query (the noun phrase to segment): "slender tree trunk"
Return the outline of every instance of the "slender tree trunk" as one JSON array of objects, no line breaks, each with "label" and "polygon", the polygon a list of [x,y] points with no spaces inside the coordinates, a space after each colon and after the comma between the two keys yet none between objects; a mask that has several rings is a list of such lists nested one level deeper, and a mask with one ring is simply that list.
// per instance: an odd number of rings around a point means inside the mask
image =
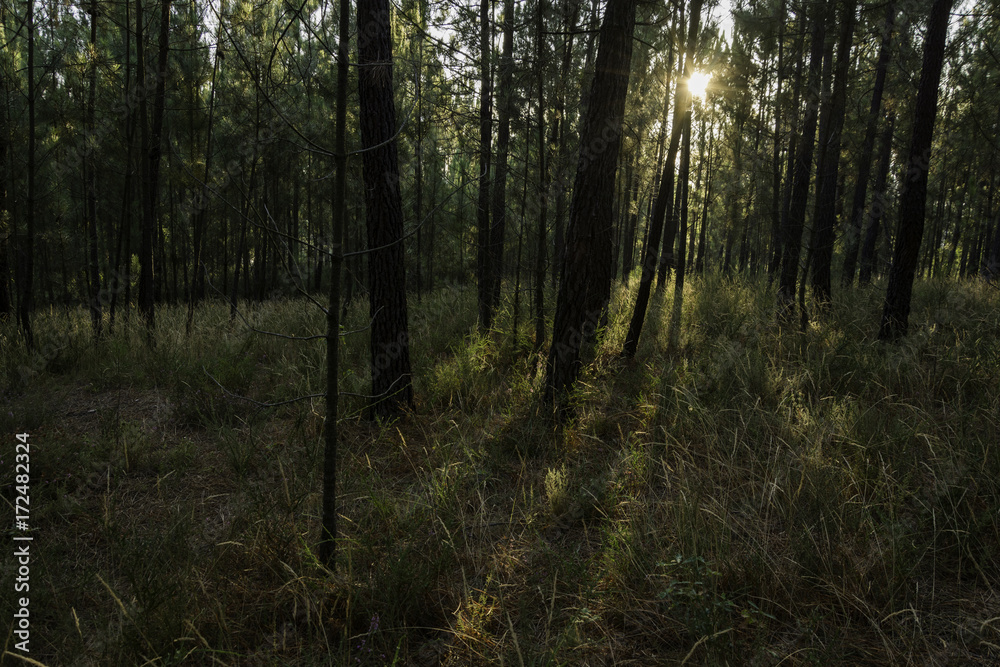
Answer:
[{"label": "slender tree trunk", "polygon": [[[102,311],[99,299],[100,281],[98,258],[96,165],[95,157],[96,146],[88,145],[85,150],[86,155],[85,166],[85,200],[88,266],[89,308],[95,341],[101,337]],[[91,0],[90,15],[90,33],[91,59],[88,75],[88,91],[86,119],[88,136],[93,136],[95,127],[96,86],[97,72],[97,23],[98,7],[97,0]]]},{"label": "slender tree trunk", "polygon": [[35,104],[36,92],[34,69],[34,43],[35,39],[34,16],[34,0],[28,0],[25,24],[28,43],[27,66],[27,96],[29,131],[28,135],[26,225],[25,233],[20,244],[17,261],[18,272],[18,321],[29,350],[34,348],[34,338],[30,319],[33,303],[34,254],[35,226],[36,122]]},{"label": "slender tree trunk", "polygon": [[888,205],[888,199],[886,190],[891,163],[892,151],[892,143],[895,121],[895,113],[890,113],[883,131],[880,142],[879,166],[873,189],[873,198],[869,210],[864,242],[861,251],[859,274],[859,286],[865,286],[869,284],[874,270],[878,243],[881,230],[881,222]]},{"label": "slender tree trunk", "polygon": [[713,158],[714,142],[714,134],[709,127],[708,146],[707,150],[708,158],[708,163],[706,167],[707,179],[703,201],[701,221],[699,228],[697,251],[697,256],[694,267],[695,272],[699,274],[703,273],[704,269],[704,260],[706,249],[706,239],[708,220],[708,211],[712,196],[712,190],[715,172],[713,168],[715,163]]},{"label": "slender tree trunk", "polygon": [[[957,250],[959,242],[962,238],[963,226],[963,216],[966,197],[964,191],[962,197],[959,201],[955,216],[954,230],[951,236],[951,239],[945,273],[946,277],[950,277],[952,272],[957,254]],[[965,180],[968,184],[968,173]]]},{"label": "slender tree trunk", "polygon": [[403,221],[396,138],[396,116],[392,82],[392,49],[389,4],[388,0],[357,0],[357,19],[359,38],[359,87],[361,136],[363,150],[363,171],[369,254],[370,340],[373,403],[369,411],[369,418],[393,418],[412,406],[413,400],[410,363],[402,237]]},{"label": "slender tree trunk", "polygon": [[490,249],[491,236],[490,217],[490,201],[492,150],[492,83],[490,65],[492,34],[489,10],[490,6],[489,0],[481,0],[480,7],[480,160],[479,195],[477,213],[478,234],[477,263],[479,326],[482,331],[489,331],[493,323],[492,290],[492,278],[493,274]]},{"label": "slender tree trunk", "polygon": [[514,4],[513,0],[504,0],[503,29],[503,48],[500,67],[498,104],[499,109],[495,181],[493,185],[492,222],[490,237],[490,246],[491,288],[490,301],[491,311],[495,313],[500,304],[500,294],[503,271],[503,251],[506,226],[506,188],[510,134],[510,123],[513,110],[513,40]]},{"label": "slender tree trunk", "polygon": [[193,224],[193,265],[192,288],[189,295],[186,325],[186,335],[190,335],[192,329],[195,305],[199,300],[204,298],[206,275],[207,271],[203,265],[202,255],[210,192],[209,187],[209,180],[211,176],[212,144],[215,113],[215,89],[220,60],[222,21],[225,14],[225,0],[223,0],[219,17],[219,24],[216,31],[215,50],[209,98],[209,111],[205,152],[203,181],[201,190],[195,199],[195,212]]},{"label": "slender tree trunk", "polygon": [[[802,90],[804,81],[803,66],[805,59],[804,51],[806,31],[803,27],[799,32],[793,53],[796,61],[791,107],[794,111],[790,131],[790,137],[786,151],[785,177],[782,195],[781,221],[779,227],[779,238],[771,261],[776,264],[775,272],[780,276],[786,243],[785,234],[785,224],[789,219],[794,181],[795,168],[798,149],[798,134],[800,126],[799,112]],[[774,282],[772,277],[768,282]],[[802,21],[806,20],[803,15]]]},{"label": "slender tree trunk", "polygon": [[[691,25],[686,46],[681,55],[683,81],[679,81],[676,88],[673,121],[671,125],[671,134],[664,165],[652,224],[651,239],[655,233],[655,227],[658,223],[662,225],[662,252],[657,248],[653,248],[654,254],[660,252],[656,269],[657,288],[662,289],[665,285],[668,274],[673,264],[674,241],[677,227],[676,210],[673,203],[675,180],[675,164],[680,145],[684,115],[686,111],[681,101],[686,99],[686,105],[691,103],[687,82],[693,67],[694,49],[697,43],[697,26],[699,22],[702,4],[702,0],[693,0],[689,8]],[[662,223],[658,218],[662,206]]]},{"label": "slender tree trunk", "polygon": [[435,242],[438,210],[437,205],[438,188],[440,183],[439,165],[435,161],[432,165],[432,172],[434,176],[430,197],[430,217],[428,221],[428,239],[426,279],[426,291],[433,292],[434,287],[435,265],[434,261],[436,247]]},{"label": "slender tree trunk", "polygon": [[[6,323],[14,314],[14,307],[10,290],[10,268],[8,256],[9,248],[8,242],[12,234],[11,222],[12,216],[7,194],[8,190],[8,176],[11,172],[10,166],[8,162],[9,150],[9,107],[5,104],[4,112],[0,115],[0,323]],[[6,100],[12,87],[6,76],[6,72],[0,71],[0,99]],[[4,21],[3,11],[0,9],[0,24]]]},{"label": "slender tree trunk", "polygon": [[416,138],[415,155],[415,220],[417,225],[416,234],[416,296],[419,303],[423,289],[422,263],[423,257],[423,203],[424,187],[423,164],[424,159],[423,142],[424,135],[422,81],[423,59],[423,38],[425,29],[424,24],[426,11],[424,2],[419,2],[418,7],[415,68],[415,102],[416,108],[415,131]]},{"label": "slender tree trunk", "polygon": [[890,47],[896,11],[894,1],[890,1],[887,6],[886,15],[883,25],[883,33],[876,68],[876,74],[864,141],[861,148],[858,177],[856,183],[846,240],[841,280],[844,287],[849,287],[853,282],[856,270],[858,253],[860,245],[868,184],[871,171],[873,154],[887,70],[891,54]]},{"label": "slender tree trunk", "polygon": [[256,131],[250,172],[246,196],[244,200],[242,210],[239,214],[240,230],[238,246],[234,258],[233,280],[230,295],[230,322],[234,321],[238,310],[239,289],[241,272],[248,285],[247,294],[248,298],[252,297],[251,277],[245,264],[247,240],[247,226],[252,206],[251,199],[254,183],[256,179],[257,155],[257,147],[259,143],[259,103],[255,125]]},{"label": "slender tree trunk", "polygon": [[928,175],[939,85],[943,63],[949,15],[953,0],[935,0],[930,12],[925,41],[920,83],[915,104],[913,129],[906,178],[901,196],[894,254],[878,337],[881,341],[893,341],[907,335],[912,288],[924,226]]},{"label": "slender tree trunk", "polygon": [[140,282],[139,309],[150,332],[155,328],[155,312],[156,278],[154,270],[158,232],[158,187],[162,141],[163,120],[165,109],[165,85],[169,48],[170,0],[161,0],[160,27],[158,49],[158,60],[153,105],[152,124],[147,131],[145,92],[146,87],[144,46],[142,28],[142,0],[136,0],[137,44],[139,75],[139,84],[141,89],[140,116],[145,137],[144,150],[142,244],[140,254]]},{"label": "slender tree trunk", "polygon": [[671,202],[673,196],[674,168],[683,122],[691,107],[691,97],[687,82],[693,68],[693,57],[697,42],[702,1],[692,0],[690,22],[684,60],[683,79],[677,82],[671,136],[651,219],[648,224],[648,237],[644,245],[640,282],[629,328],[621,354],[627,358],[634,358],[644,323],[651,287],[656,274],[661,237],[665,219],[672,217]]},{"label": "slender tree trunk", "polygon": [[782,267],[778,291],[779,313],[783,318],[791,315],[798,276],[801,241],[807,205],[820,94],[821,73],[824,47],[828,0],[824,0],[818,7],[813,23],[812,45],[810,49],[809,70],[810,92],[796,159],[789,211],[783,222],[783,246]]},{"label": "slender tree trunk", "polygon": [[339,430],[338,426],[340,307],[341,266],[343,258],[343,242],[346,212],[346,131],[347,87],[349,71],[349,47],[350,33],[349,0],[339,0],[339,37],[338,41],[335,124],[335,153],[336,175],[334,184],[331,238],[333,271],[327,315],[326,351],[327,359],[326,414],[324,425],[323,509],[320,560],[328,569],[334,569],[336,558],[337,516],[336,478]]},{"label": "slender tree trunk", "polygon": [[688,183],[690,170],[692,110],[690,102],[684,120],[681,160],[678,178],[681,192],[679,206],[680,214],[677,251],[675,263],[675,282],[673,303],[668,340],[668,348],[673,351],[679,346],[682,321],[683,298],[686,264],[685,248],[688,222]]},{"label": "slender tree trunk", "polygon": [[778,57],[776,75],[776,89],[774,109],[774,133],[772,147],[772,200],[771,204],[772,226],[771,255],[768,267],[769,281],[773,280],[780,266],[781,226],[781,171],[780,148],[782,141],[781,131],[782,109],[780,101],[784,76],[784,50],[785,28],[787,21],[787,16],[785,0],[780,0],[778,16]]},{"label": "slender tree trunk", "polygon": [[544,293],[547,239],[547,213],[550,187],[546,156],[546,135],[544,81],[544,55],[545,49],[544,14],[546,6],[545,0],[538,0],[536,18],[537,95],[538,93],[537,118],[539,174],[540,194],[538,198],[539,206],[537,224],[534,287],[533,297],[535,326],[534,347],[536,351],[540,350],[545,340]]},{"label": "slender tree trunk", "polygon": [[818,187],[814,233],[812,285],[816,301],[823,306],[831,301],[831,272],[834,238],[834,226],[836,215],[836,199],[842,135],[846,108],[846,91],[855,18],[855,4],[850,0],[844,7],[844,13],[841,19],[841,32],[838,48],[835,81],[830,102],[830,117],[823,152],[822,172],[817,173]]},{"label": "slender tree trunk", "polygon": [[[569,0],[564,0],[563,4],[564,28],[567,34],[563,38],[562,59],[556,93],[555,112],[556,119],[553,134],[557,142],[555,168],[556,177],[554,246],[551,275],[552,283],[556,284],[561,273],[563,260],[565,255],[565,228],[568,170],[567,166],[569,151],[567,145],[570,138],[566,108],[568,95],[567,89],[570,78],[570,69],[572,64],[573,46],[580,6],[580,3]],[[538,50],[539,71],[541,76],[543,60],[542,50]]]},{"label": "slender tree trunk", "polygon": [[548,358],[545,385],[545,401],[559,406],[561,415],[568,416],[568,395],[580,373],[582,348],[592,341],[607,306],[611,288],[612,203],[630,69],[637,0],[614,0],[607,5],[600,33],[600,41],[594,77],[581,135],[581,153],[573,193],[566,247],[566,256],[557,301],[551,350]]}]

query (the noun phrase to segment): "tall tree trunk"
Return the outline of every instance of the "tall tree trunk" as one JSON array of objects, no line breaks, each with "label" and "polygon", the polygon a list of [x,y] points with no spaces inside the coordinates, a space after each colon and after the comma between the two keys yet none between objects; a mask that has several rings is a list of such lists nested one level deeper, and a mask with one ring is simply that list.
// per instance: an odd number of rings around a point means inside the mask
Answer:
[{"label": "tall tree trunk", "polygon": [[879,165],[873,189],[873,196],[868,215],[868,223],[865,233],[864,243],[861,249],[859,271],[859,286],[865,286],[869,284],[874,270],[877,247],[881,230],[881,222],[888,204],[886,189],[891,164],[892,150],[892,141],[895,123],[895,116],[892,111],[888,117],[881,136],[880,145]]},{"label": "tall tree trunk", "polygon": [[528,184],[530,145],[532,138],[530,132],[524,132],[524,155],[521,202],[520,211],[518,217],[518,238],[515,267],[515,281],[513,293],[513,321],[511,329],[514,333],[515,341],[519,341],[521,274],[522,251],[525,232],[525,217],[528,193]]},{"label": "tall tree trunk", "polygon": [[[239,290],[241,273],[244,274],[244,280],[249,286],[251,277],[244,262],[246,256],[247,238],[247,226],[251,210],[251,199],[254,183],[256,179],[257,155],[257,148],[259,144],[259,135],[260,121],[259,114],[260,106],[258,102],[255,126],[256,130],[251,166],[247,190],[242,209],[238,216],[240,227],[239,240],[234,259],[233,280],[230,295],[230,321],[234,321],[238,310]],[[244,290],[249,294],[250,290]]]},{"label": "tall tree trunk", "polygon": [[813,22],[813,31],[809,65],[809,77],[810,93],[807,97],[806,110],[796,158],[789,210],[782,224],[783,247],[782,264],[778,294],[779,315],[785,318],[789,317],[794,306],[795,288],[797,282],[802,235],[807,205],[820,94],[821,74],[829,0],[824,0],[818,7]]},{"label": "tall tree trunk", "polygon": [[[821,215],[819,205],[821,200],[820,191],[822,187],[826,164],[826,151],[828,144],[833,108],[831,91],[833,86],[833,77],[835,49],[835,43],[828,38],[825,45],[823,60],[821,92],[817,103],[820,107],[817,132],[816,157],[816,193],[814,197],[809,242],[806,248],[806,258],[802,273],[802,279],[797,287],[799,296],[800,316],[803,332],[808,325],[809,318],[805,308],[805,292],[808,276],[813,263],[817,229],[817,222]],[[831,19],[833,10],[831,7]]]},{"label": "tall tree trunk", "polygon": [[392,49],[389,6],[388,0],[357,0],[357,24],[365,28],[359,28],[359,95],[366,219],[368,232],[370,317],[370,346],[373,403],[369,410],[369,418],[393,418],[412,405],[412,395],[403,245],[403,217],[400,191],[396,131],[396,115],[392,82]]},{"label": "tall tree trunk", "polygon": [[[675,178],[674,170],[682,133],[685,110],[682,106],[682,99],[686,99],[690,105],[690,97],[686,81],[692,69],[693,50],[697,37],[696,27],[699,21],[702,4],[701,0],[694,0],[689,8],[691,25],[684,51],[680,54],[683,81],[679,81],[676,89],[673,119],[671,127],[671,135],[661,180],[660,189],[657,195],[657,209],[660,205],[660,195],[663,194],[662,251],[658,248],[653,250],[659,252],[657,268],[657,288],[662,289],[665,285],[668,274],[673,264],[674,240],[677,228],[676,209],[673,205]],[[683,25],[683,9],[680,19]],[[654,219],[657,213],[654,208]]]},{"label": "tall tree trunk", "polygon": [[924,226],[927,186],[938,92],[943,64],[949,14],[954,0],[935,0],[930,12],[925,41],[920,83],[914,110],[914,119],[907,173],[900,199],[900,206],[893,260],[878,337],[881,341],[892,341],[907,335],[912,288]]},{"label": "tall tree trunk", "polygon": [[[9,160],[10,150],[10,118],[9,105],[5,103],[13,88],[13,82],[8,79],[6,67],[0,69],[0,97],[4,102],[3,111],[0,115],[0,323],[6,323],[15,313],[10,287],[9,242],[13,232],[12,223],[13,217],[8,196],[8,179],[12,172]],[[6,25],[5,10],[0,7],[0,25]]]},{"label": "tall tree trunk", "polygon": [[335,122],[335,157],[336,173],[332,203],[331,254],[333,270],[327,316],[326,350],[327,360],[326,415],[324,426],[323,510],[320,546],[320,561],[330,570],[335,566],[337,529],[337,507],[336,484],[339,429],[338,424],[340,308],[340,288],[346,208],[346,131],[347,87],[349,71],[349,47],[350,33],[349,0],[339,0],[339,37],[338,41]]},{"label": "tall tree trunk", "polygon": [[688,198],[691,151],[691,138],[692,110],[690,102],[684,120],[681,161],[678,177],[680,193],[679,207],[680,211],[677,251],[675,259],[675,282],[673,303],[668,338],[668,347],[671,351],[676,350],[679,345],[682,320],[683,296],[686,266],[685,250],[688,221]]},{"label": "tall tree trunk", "polygon": [[890,1],[887,6],[886,15],[883,25],[883,33],[876,68],[876,74],[864,140],[859,161],[859,170],[854,193],[846,240],[841,280],[844,287],[849,287],[854,281],[861,238],[868,184],[871,171],[873,154],[887,70],[891,54],[890,47],[896,11],[894,1]]},{"label": "tall tree trunk", "polygon": [[773,276],[777,273],[780,263],[781,225],[781,171],[780,148],[782,140],[781,129],[782,111],[780,101],[784,76],[784,49],[785,29],[787,18],[785,0],[780,0],[778,15],[778,58],[776,68],[776,88],[774,110],[774,128],[772,148],[772,200],[771,205],[772,225],[771,256],[768,265],[769,281],[773,280]]},{"label": "tall tree trunk", "polygon": [[673,216],[671,209],[674,179],[674,164],[680,141],[683,122],[690,110],[692,100],[687,82],[692,71],[693,56],[697,42],[702,0],[693,0],[690,10],[690,23],[684,57],[683,75],[676,88],[673,121],[671,136],[651,219],[648,223],[648,237],[644,246],[640,282],[629,328],[621,354],[627,358],[634,358],[643,326],[652,284],[656,275],[661,238],[665,219]]},{"label": "tall tree trunk", "polygon": [[[581,3],[570,0],[564,0],[562,5],[565,34],[563,41],[561,69],[557,85],[555,107],[556,117],[553,135],[557,143],[555,165],[556,180],[554,184],[556,189],[555,200],[554,248],[551,274],[552,282],[555,286],[561,273],[563,260],[565,255],[565,228],[568,170],[567,163],[570,152],[567,145],[570,138],[566,108],[568,95],[567,89],[570,78],[574,38]],[[538,50],[539,76],[543,71],[542,51]]]},{"label": "tall tree trunk", "polygon": [[[145,94],[140,99],[140,120],[143,124],[144,152],[142,237],[140,257],[139,309],[150,332],[155,328],[155,312],[156,276],[154,270],[158,232],[158,187],[162,141],[162,132],[165,107],[165,85],[169,48],[170,0],[161,0],[160,26],[158,45],[158,55],[151,124],[147,132]],[[140,90],[145,91],[145,62],[142,26],[142,0],[136,0],[137,46]]]},{"label": "tall tree trunk", "polygon": [[[789,218],[794,182],[795,167],[798,150],[798,133],[801,125],[799,115],[800,103],[804,81],[803,68],[806,30],[802,27],[796,40],[793,57],[796,62],[794,79],[792,86],[792,104],[793,114],[790,131],[790,137],[786,151],[785,175],[781,207],[778,242],[773,251],[772,262],[775,266],[773,273],[778,274],[780,279],[786,241],[785,236],[786,231],[785,225]],[[800,21],[805,22],[804,14]],[[773,282],[773,276],[768,282]]]},{"label": "tall tree trunk", "polygon": [[544,293],[547,239],[547,215],[550,187],[546,156],[546,135],[544,81],[544,57],[545,47],[544,16],[546,5],[545,0],[538,0],[536,18],[536,32],[537,90],[538,97],[537,114],[537,140],[539,179],[538,216],[537,221],[534,287],[533,299],[535,326],[534,350],[540,350],[545,340]]},{"label": "tall tree trunk", "polygon": [[630,69],[635,13],[637,0],[613,0],[607,5],[600,33],[600,42],[590,96],[582,128],[580,157],[574,186],[566,246],[566,256],[557,299],[552,345],[548,359],[545,386],[545,401],[559,405],[561,415],[568,416],[568,395],[580,373],[582,348],[592,341],[608,303],[611,285],[612,203]]},{"label": "tall tree trunk", "polygon": [[[95,156],[96,146],[88,145],[85,152],[87,157],[85,163],[86,170],[85,185],[88,264],[89,307],[95,340],[101,337],[102,318],[102,310],[99,298],[100,290],[100,282],[98,256],[96,163]],[[91,46],[86,120],[88,137],[94,135],[95,118],[97,69],[97,27],[98,5],[97,0],[91,0],[90,15],[90,46]]]},{"label": "tall tree trunk", "polygon": [[490,237],[490,249],[491,285],[490,304],[492,312],[496,312],[500,304],[500,293],[503,270],[503,252],[506,222],[506,188],[510,134],[510,122],[513,110],[513,40],[514,4],[513,0],[504,0],[503,29],[503,47],[499,75],[497,155],[492,207],[492,223]]},{"label": "tall tree trunk", "polygon": [[[952,234],[945,271],[945,276],[950,278],[957,254],[958,244],[962,237],[963,227],[963,215],[966,198],[967,187],[963,192],[961,199],[960,198],[955,216],[954,230]],[[965,182],[968,183],[968,174],[966,174]]]},{"label": "tall tree trunk", "polygon": [[814,230],[812,285],[816,301],[823,306],[831,301],[831,269],[834,239],[834,226],[836,215],[836,199],[842,135],[846,106],[846,91],[855,18],[855,3],[849,0],[844,7],[844,13],[841,19],[841,32],[838,47],[835,81],[830,102],[830,116],[823,151],[822,170],[817,173],[818,184]]},{"label": "tall tree trunk", "polygon": [[419,303],[423,289],[422,271],[423,251],[423,205],[424,187],[423,164],[424,159],[423,142],[424,137],[422,79],[423,63],[423,41],[425,30],[426,2],[422,1],[418,5],[415,66],[415,103],[416,107],[415,130],[416,139],[415,154],[415,221],[417,226],[416,231],[416,296]]},{"label": "tall tree trunk", "polygon": [[25,24],[28,43],[27,66],[27,96],[29,131],[28,135],[26,225],[25,233],[19,245],[17,261],[18,285],[18,321],[29,350],[34,348],[34,339],[31,324],[31,315],[33,296],[35,219],[36,122],[35,104],[36,90],[34,71],[34,43],[35,39],[34,16],[34,0],[28,0]]},{"label": "tall tree trunk", "polygon": [[699,274],[704,272],[704,260],[706,249],[706,238],[708,218],[708,211],[711,200],[715,174],[713,154],[714,146],[714,134],[709,127],[707,155],[708,155],[706,169],[707,179],[703,201],[701,220],[698,237],[697,250],[697,255],[694,266],[694,271]]},{"label": "tall tree trunk", "polygon": [[215,43],[215,51],[209,97],[209,111],[205,151],[203,181],[201,191],[195,198],[195,210],[192,233],[194,246],[192,286],[188,298],[188,309],[185,329],[186,335],[190,335],[192,329],[195,305],[204,295],[206,271],[203,265],[202,255],[210,192],[209,181],[211,174],[212,144],[215,113],[215,89],[220,60],[222,21],[225,15],[225,0],[223,0],[221,5]]},{"label": "tall tree trunk", "polygon": [[480,163],[479,192],[477,214],[478,235],[477,254],[477,268],[479,325],[482,331],[489,331],[493,324],[492,291],[492,275],[490,244],[491,239],[490,216],[490,200],[492,149],[492,84],[490,64],[492,33],[489,10],[490,5],[489,0],[481,0],[480,7]]}]

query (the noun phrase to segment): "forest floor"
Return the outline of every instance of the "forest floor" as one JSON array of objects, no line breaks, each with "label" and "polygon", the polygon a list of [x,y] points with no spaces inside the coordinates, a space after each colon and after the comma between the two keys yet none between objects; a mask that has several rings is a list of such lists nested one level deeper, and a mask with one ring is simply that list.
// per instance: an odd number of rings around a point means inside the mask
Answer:
[{"label": "forest floor", "polygon": [[[637,358],[627,363],[618,356],[636,283],[618,290],[607,329],[576,395],[576,420],[560,430],[538,406],[542,359],[533,353],[526,312],[515,335],[509,303],[496,332],[475,334],[475,288],[443,288],[410,304],[416,409],[395,423],[370,424],[359,417],[368,380],[364,333],[344,338],[339,496],[341,539],[334,573],[316,562],[321,492],[323,402],[320,398],[263,406],[324,391],[323,341],[297,342],[250,332],[249,327],[291,335],[323,334],[324,315],[302,300],[254,304],[233,324],[221,302],[199,308],[191,336],[184,335],[184,307],[160,309],[155,344],[123,324],[95,346],[84,310],[39,312],[35,322],[40,352],[28,355],[10,323],[0,328],[4,448],[0,455],[0,487],[5,506],[14,507],[14,435],[30,433],[30,658],[46,665],[977,665],[1000,663],[1000,291],[982,282],[918,282],[908,338],[892,346],[874,342],[882,293],[877,287],[842,292],[805,332],[776,325],[772,289],[705,277],[687,285],[678,347],[667,350],[670,292],[653,300]],[[1,557],[3,618],[13,619],[16,558]],[[10,625],[0,663],[21,665]],[[344,330],[364,329],[367,305],[352,307]]]}]

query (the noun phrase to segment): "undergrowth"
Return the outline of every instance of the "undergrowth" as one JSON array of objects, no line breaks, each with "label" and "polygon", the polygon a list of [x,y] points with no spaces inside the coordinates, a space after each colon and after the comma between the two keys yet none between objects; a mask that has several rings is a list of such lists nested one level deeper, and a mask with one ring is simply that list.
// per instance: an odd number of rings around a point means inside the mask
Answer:
[{"label": "undergrowth", "polygon": [[[628,363],[619,357],[636,281],[617,289],[606,326],[574,397],[576,418],[557,429],[538,405],[547,348],[535,353],[531,318],[506,304],[494,332],[476,332],[474,289],[449,286],[410,304],[416,410],[396,423],[369,424],[360,419],[368,382],[365,302],[352,305],[343,329],[339,564],[328,573],[317,562],[325,368],[323,340],[288,340],[324,334],[324,314],[303,300],[248,305],[234,322],[221,302],[200,306],[191,335],[184,334],[184,308],[161,308],[153,344],[136,324],[124,322],[94,344],[84,310],[38,312],[39,351],[28,355],[10,323],[0,330],[4,433],[31,432],[31,658],[50,665],[128,664],[309,665],[639,664],[772,665],[995,664],[1000,657],[1000,478],[1000,384],[1000,297],[984,282],[922,282],[915,289],[910,336],[895,346],[874,341],[882,294],[873,288],[842,293],[801,332],[776,323],[774,292],[762,283],[736,283],[715,276],[688,280],[677,345],[668,345],[673,293],[654,296],[637,357]],[[0,456],[0,487],[9,506],[15,493],[11,448]],[[15,562],[2,558],[3,581],[13,581]],[[12,598],[4,596],[3,617],[12,618]]]}]

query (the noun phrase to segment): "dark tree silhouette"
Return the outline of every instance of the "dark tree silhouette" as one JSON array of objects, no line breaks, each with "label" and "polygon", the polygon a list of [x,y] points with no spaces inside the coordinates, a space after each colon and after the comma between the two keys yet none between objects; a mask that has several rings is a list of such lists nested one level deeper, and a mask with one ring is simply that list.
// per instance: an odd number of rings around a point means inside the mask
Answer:
[{"label": "dark tree silhouette", "polygon": [[925,219],[927,186],[938,93],[943,63],[949,15],[954,0],[935,0],[930,12],[924,46],[920,83],[914,109],[914,121],[906,174],[900,201],[896,240],[886,296],[878,337],[882,342],[895,340],[907,335],[912,287],[918,260]]},{"label": "dark tree silhouette", "polygon": [[836,212],[836,199],[841,147],[841,140],[846,108],[846,91],[855,16],[855,5],[852,0],[844,5],[841,21],[841,30],[837,52],[835,82],[829,104],[829,116],[825,136],[821,136],[822,154],[817,170],[816,216],[814,220],[812,285],[816,300],[821,304],[827,304],[831,298],[831,270]]},{"label": "dark tree silhouette", "polygon": [[477,254],[477,266],[479,325],[484,331],[491,329],[493,316],[492,297],[492,283],[493,271],[491,265],[492,256],[490,250],[491,235],[490,216],[490,205],[492,146],[492,83],[490,67],[491,39],[492,33],[488,0],[481,0],[480,13],[480,106],[479,110],[480,130],[480,168],[477,216],[478,233]]},{"label": "dark tree silhouette", "polygon": [[600,39],[595,71],[581,134],[581,148],[573,192],[566,242],[566,252],[557,300],[551,349],[547,361],[545,401],[559,404],[561,415],[566,415],[568,394],[580,373],[582,347],[592,340],[609,299],[612,273],[613,222],[612,213],[615,177],[621,142],[621,132],[629,79],[636,4],[638,0],[611,0],[606,8],[600,32]]},{"label": "dark tree silhouette", "polygon": [[[147,121],[145,96],[140,96],[140,121],[142,125],[143,147],[142,214],[140,261],[139,309],[148,328],[152,329],[155,324],[155,288],[154,259],[158,235],[158,213],[159,177],[162,147],[162,139],[165,108],[165,88],[169,49],[170,0],[161,0],[161,8],[158,44],[158,56],[153,101],[152,118]],[[136,35],[139,88],[145,88],[145,46],[142,28],[142,0],[136,0]]]},{"label": "dark tree silhouette", "polygon": [[[95,151],[90,151],[85,162],[86,224],[88,265],[87,270],[89,297],[89,307],[95,340],[100,338],[102,327],[102,311],[99,297],[100,285],[98,257],[97,205],[96,164]],[[86,123],[88,131],[92,136],[95,126],[96,88],[97,84],[97,28],[98,6],[97,0],[91,0],[90,11],[90,45],[93,52],[88,73],[88,89],[86,115]]]},{"label": "dark tree silhouette", "polygon": [[28,44],[27,67],[27,99],[29,127],[27,165],[27,196],[26,227],[24,235],[17,245],[16,275],[18,292],[17,319],[29,349],[34,348],[34,338],[31,323],[31,316],[33,297],[35,224],[35,207],[36,201],[35,182],[36,160],[36,114],[35,107],[37,90],[34,76],[35,52],[34,0],[28,0],[25,24]]},{"label": "dark tree silhouette", "polygon": [[513,109],[513,72],[514,68],[513,53],[513,43],[514,5],[513,0],[505,0],[503,19],[503,48],[499,71],[497,150],[495,177],[492,194],[492,215],[490,235],[489,260],[491,287],[489,297],[490,312],[495,314],[500,302],[500,293],[503,270],[503,251],[506,228],[506,214],[507,210],[506,191],[508,168],[508,159]]},{"label": "dark tree silhouette", "polygon": [[[684,124],[690,120],[691,95],[687,85],[687,80],[692,71],[693,54],[696,47],[702,0],[694,0],[691,7],[690,25],[685,53],[683,79],[678,82],[675,96],[674,115],[671,136],[651,219],[649,223],[647,242],[643,250],[642,271],[636,301],[622,352],[623,357],[631,358],[635,355],[641,334],[653,280],[656,276],[658,256],[665,219],[673,216],[672,205],[674,178],[674,166]],[[670,247],[672,255],[672,237]]]},{"label": "dark tree silhouette", "polygon": [[830,1],[818,4],[814,20],[809,62],[809,91],[806,96],[806,111],[798,144],[794,168],[789,207],[782,224],[783,255],[778,294],[779,315],[786,319],[791,315],[798,276],[802,234],[807,206],[820,95],[820,89],[826,22]]},{"label": "dark tree silhouette", "polygon": [[869,177],[870,177],[878,123],[890,55],[890,47],[895,15],[895,2],[889,2],[883,30],[883,35],[876,67],[876,74],[865,135],[858,164],[859,168],[847,233],[841,280],[844,287],[849,287],[853,282],[856,271],[857,261],[860,244]]},{"label": "dark tree silhouette", "polygon": [[868,225],[865,232],[864,242],[860,252],[859,281],[859,286],[865,286],[870,283],[874,267],[879,235],[881,231],[881,221],[884,216],[887,204],[886,189],[891,164],[892,148],[892,141],[895,124],[895,115],[890,113],[881,137],[879,160],[879,165],[874,186],[873,200],[870,208]]},{"label": "dark tree silhouette", "polygon": [[369,253],[370,329],[370,346],[373,402],[369,416],[391,418],[412,405],[412,394],[402,237],[403,227],[396,134],[396,116],[392,80],[392,48],[388,0],[357,0],[360,120],[363,155],[363,172]]},{"label": "dark tree silhouette", "polygon": [[550,185],[546,152],[545,96],[544,89],[545,84],[543,63],[546,46],[545,42],[544,19],[546,5],[545,0],[538,0],[536,15],[536,58],[538,62],[536,79],[538,100],[536,111],[538,128],[537,135],[538,166],[540,187],[538,201],[539,205],[536,238],[536,254],[533,297],[535,316],[535,333],[534,346],[536,351],[541,349],[545,339],[544,291],[547,238],[547,219],[549,192]]},{"label": "dark tree silhouette", "polygon": [[323,523],[320,545],[320,561],[331,570],[335,564],[337,528],[336,485],[338,438],[338,420],[340,309],[340,283],[343,252],[344,223],[346,215],[346,136],[347,82],[349,70],[350,0],[339,0],[339,40],[337,46],[337,66],[335,128],[335,152],[336,174],[334,188],[332,230],[332,276],[327,316],[327,370],[326,415],[324,424]]}]

